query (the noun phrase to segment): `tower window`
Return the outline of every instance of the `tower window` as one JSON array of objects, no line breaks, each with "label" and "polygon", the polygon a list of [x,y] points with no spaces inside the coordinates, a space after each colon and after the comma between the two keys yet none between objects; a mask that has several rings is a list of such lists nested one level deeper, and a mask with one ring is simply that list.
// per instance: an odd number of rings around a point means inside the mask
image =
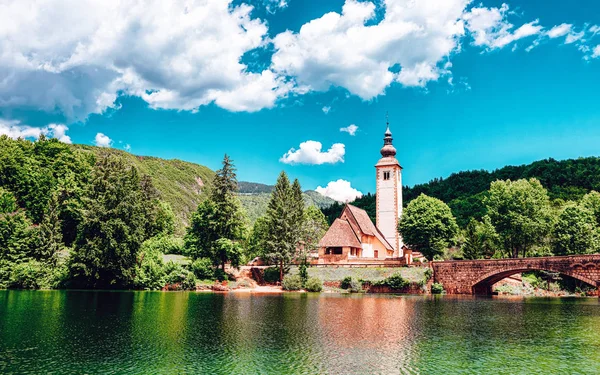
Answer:
[{"label": "tower window", "polygon": [[388,171],[384,171],[383,174],[383,179],[385,180],[389,180],[390,178],[390,172]]}]

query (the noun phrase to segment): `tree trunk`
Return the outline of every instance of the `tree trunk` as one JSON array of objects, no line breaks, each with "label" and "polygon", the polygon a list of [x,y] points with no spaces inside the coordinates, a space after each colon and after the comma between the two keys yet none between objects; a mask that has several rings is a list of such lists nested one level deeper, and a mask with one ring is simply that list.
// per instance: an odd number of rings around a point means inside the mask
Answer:
[{"label": "tree trunk", "polygon": [[283,279],[283,260],[280,260],[280,283]]},{"label": "tree trunk", "polygon": [[224,274],[225,272],[225,263],[227,262],[223,261],[222,262],[222,268]]}]

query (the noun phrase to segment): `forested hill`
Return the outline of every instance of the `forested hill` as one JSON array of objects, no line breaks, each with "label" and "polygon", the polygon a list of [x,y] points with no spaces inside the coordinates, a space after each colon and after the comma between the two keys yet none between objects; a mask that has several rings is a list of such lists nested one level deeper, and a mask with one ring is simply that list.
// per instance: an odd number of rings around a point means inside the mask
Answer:
[{"label": "forested hill", "polygon": [[154,187],[160,192],[161,199],[170,204],[176,216],[176,230],[178,234],[182,234],[190,216],[196,209],[199,202],[203,199],[204,193],[211,184],[214,174],[212,170],[205,166],[176,159],[167,160],[155,157],[143,156],[137,156],[122,150],[83,145],[68,145],[73,149],[91,153],[96,156],[103,154],[109,154],[116,155],[124,159],[126,163],[135,166],[141,174],[151,176]]},{"label": "forested hill", "polygon": [[[486,194],[491,182],[498,180],[516,180],[522,178],[537,178],[546,189],[551,199],[572,200],[577,201],[585,194],[591,190],[600,190],[600,157],[588,157],[560,161],[553,159],[547,159],[520,166],[508,166],[492,171],[479,170],[454,173],[446,178],[437,178],[427,183],[403,188],[403,196],[405,205],[422,193],[440,199],[449,205],[461,226],[465,226],[470,217],[480,218],[486,213],[482,201]],[[375,215],[375,195],[366,195],[358,199],[353,204],[366,210],[373,219]],[[336,204],[323,211],[330,222],[338,216],[343,205]]]},{"label": "forested hill", "polygon": [[[29,206],[38,201],[40,207],[45,206],[49,187],[56,182],[56,177],[51,177],[58,173],[55,169],[75,167],[69,165],[59,166],[53,165],[67,162],[53,160],[64,147],[75,155],[69,157],[82,160],[86,163],[91,162],[88,156],[93,158],[108,154],[115,155],[123,159],[126,164],[135,166],[140,174],[150,176],[153,184],[160,194],[161,200],[169,203],[176,217],[175,230],[178,235],[183,234],[191,216],[210,187],[215,172],[206,166],[175,159],[168,160],[155,157],[134,155],[122,150],[84,145],[69,145],[61,143],[48,142],[39,144],[24,140],[13,140],[3,136],[0,146],[0,187],[10,188],[21,200],[22,206],[30,211],[35,210]],[[240,199],[251,224],[260,216],[264,215],[273,186],[264,184],[249,182],[239,182]],[[304,195],[307,204],[313,204],[321,208],[330,205],[333,201],[313,191],[306,191]],[[47,187],[43,182],[48,182]],[[38,175],[43,177],[34,178]]]}]

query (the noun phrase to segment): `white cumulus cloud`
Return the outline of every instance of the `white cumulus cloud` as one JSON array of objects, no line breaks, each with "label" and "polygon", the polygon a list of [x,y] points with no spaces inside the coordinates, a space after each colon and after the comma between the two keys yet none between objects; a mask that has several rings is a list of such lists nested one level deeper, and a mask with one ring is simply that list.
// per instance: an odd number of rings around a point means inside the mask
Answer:
[{"label": "white cumulus cloud", "polygon": [[549,30],[546,34],[549,38],[555,38],[567,35],[571,30],[573,25],[564,23],[559,25],[555,26]]},{"label": "white cumulus cloud", "polygon": [[26,125],[22,124],[18,121],[14,120],[4,120],[0,119],[0,135],[6,135],[11,138],[15,139],[20,138],[32,138],[37,139],[41,134],[45,134],[48,130],[45,128],[37,127],[33,127]]},{"label": "white cumulus cloud", "polygon": [[95,137],[95,145],[99,147],[111,147],[113,142],[111,138],[102,133],[97,133]]},{"label": "white cumulus cloud", "polygon": [[[395,83],[408,87],[421,87],[452,74],[450,60],[464,49],[465,40],[486,50],[499,49],[528,37],[565,38],[565,44],[573,43],[590,58],[592,47],[585,42],[600,30],[598,26],[585,26],[577,33],[571,24],[560,24],[545,30],[536,19],[514,25],[508,20],[514,18],[506,4],[496,7],[485,7],[470,0],[346,0],[340,10],[324,14],[305,23],[297,32],[289,30],[270,37],[267,21],[257,18],[252,6],[232,0],[22,0],[18,1],[0,0],[0,110],[31,110],[62,113],[68,121],[83,120],[90,114],[116,107],[115,101],[120,94],[142,98],[151,108],[196,111],[202,106],[213,104],[230,111],[252,112],[274,107],[280,98],[339,87],[367,101],[385,93],[386,89]],[[256,51],[266,48],[275,52],[262,69],[251,69],[258,65],[244,62]],[[271,11],[286,8],[286,0],[262,0],[253,2]]]},{"label": "white cumulus cloud", "polygon": [[[343,6],[341,13],[330,12],[303,25],[298,33],[287,31],[277,35],[273,40],[276,51],[272,59],[272,69],[282,75],[292,76],[299,86],[308,90],[325,91],[332,86],[342,87],[363,99],[367,100],[383,93],[392,82],[397,81],[406,86],[424,86],[428,81],[435,80],[445,71],[438,66],[458,47],[459,39],[464,33],[462,14],[469,0],[421,0],[417,1],[403,0],[385,0],[385,14],[378,24],[369,24],[375,17],[375,3],[347,0]],[[399,65],[401,69],[399,74],[393,73],[390,69]]]},{"label": "white cumulus cloud", "polygon": [[475,7],[464,14],[463,18],[466,23],[466,29],[470,32],[474,39],[473,44],[491,49],[502,48],[516,41],[524,38],[541,34],[543,28],[537,20],[526,23],[517,28],[507,20],[507,16],[509,8],[507,4],[503,4],[500,8]]},{"label": "white cumulus cloud", "polygon": [[362,193],[356,189],[352,187],[350,182],[342,179],[338,179],[337,181],[332,181],[328,183],[326,187],[319,186],[314,190],[321,194],[335,200],[339,202],[351,202],[358,198],[362,196]]},{"label": "white cumulus cloud", "polygon": [[[185,1],[137,0],[102,1],[98,0],[38,0],[7,1],[0,0],[0,106],[50,111],[58,109],[70,119],[82,119],[91,113],[99,113],[113,106],[118,93],[140,96],[153,108],[195,110],[200,106],[212,103],[232,111],[254,111],[273,106],[277,98],[285,95],[288,89],[285,82],[271,71],[250,72],[240,59],[246,52],[264,45],[268,27],[262,20],[251,17],[252,7],[244,4],[234,6],[231,0],[189,0]],[[285,2],[279,1],[278,6],[285,6]]]},{"label": "white cumulus cloud", "polygon": [[68,131],[68,127],[63,124],[50,124],[44,127],[35,127],[20,123],[18,120],[8,120],[0,119],[0,135],[6,135],[11,138],[15,139],[20,138],[38,139],[42,134],[46,136],[55,138],[64,143],[72,144],[72,142],[70,137],[65,133]]},{"label": "white cumulus cloud", "polygon": [[341,133],[342,132],[346,132],[350,135],[353,136],[355,135],[357,130],[358,130],[358,126],[357,126],[354,124],[348,125],[350,126],[340,128]]},{"label": "white cumulus cloud", "polygon": [[71,138],[66,133],[69,129],[66,125],[62,124],[51,124],[49,125],[48,126],[48,131],[49,135],[55,138],[64,143],[71,144],[72,142]]},{"label": "white cumulus cloud", "polygon": [[280,158],[280,162],[287,164],[308,164],[312,165],[331,164],[339,162],[344,162],[345,148],[345,144],[337,143],[333,144],[330,149],[325,152],[322,151],[322,146],[321,142],[309,140],[300,144],[299,149],[291,149]]}]

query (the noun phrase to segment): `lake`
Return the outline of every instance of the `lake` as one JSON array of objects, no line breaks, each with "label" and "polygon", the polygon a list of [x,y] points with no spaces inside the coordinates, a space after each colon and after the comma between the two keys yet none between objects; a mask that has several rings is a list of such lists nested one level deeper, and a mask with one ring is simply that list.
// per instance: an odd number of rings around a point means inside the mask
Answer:
[{"label": "lake", "polygon": [[249,293],[225,294],[176,292],[13,291],[0,291],[0,374],[187,374],[379,374],[589,374],[600,373],[600,304],[597,298],[460,298],[448,296],[411,296],[310,294],[254,295]]}]

